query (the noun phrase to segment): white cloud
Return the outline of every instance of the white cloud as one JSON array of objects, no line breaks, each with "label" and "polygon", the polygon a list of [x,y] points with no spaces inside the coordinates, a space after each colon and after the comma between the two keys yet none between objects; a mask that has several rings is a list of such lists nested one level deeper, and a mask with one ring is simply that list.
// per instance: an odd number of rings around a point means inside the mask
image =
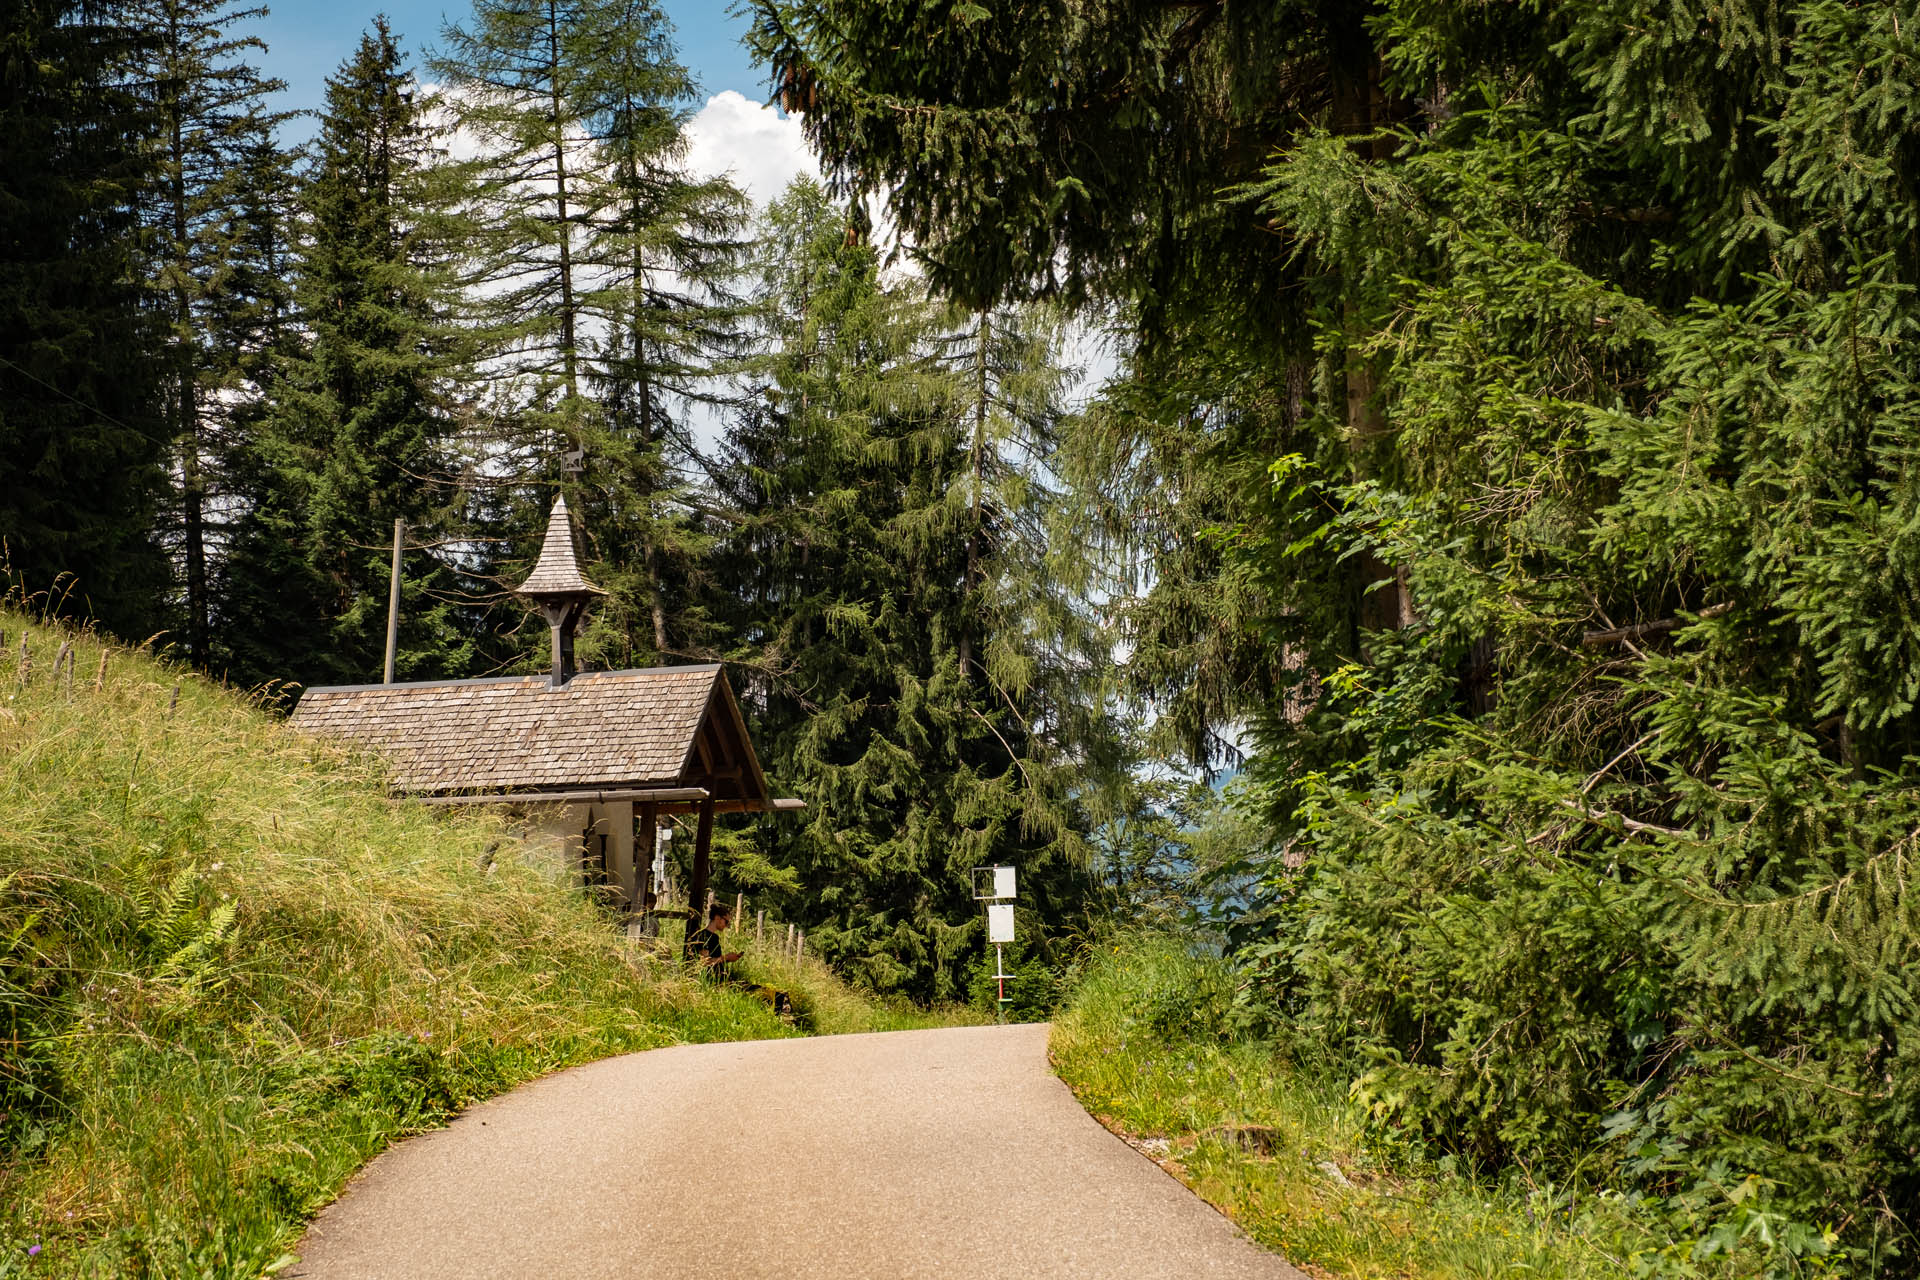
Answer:
[{"label": "white cloud", "polygon": [[756,104],[737,91],[727,90],[713,96],[685,127],[688,168],[701,176],[729,174],[758,207],[778,197],[793,179],[803,174],[819,178],[819,169],[803,138],[799,118],[781,115],[774,107]]}]

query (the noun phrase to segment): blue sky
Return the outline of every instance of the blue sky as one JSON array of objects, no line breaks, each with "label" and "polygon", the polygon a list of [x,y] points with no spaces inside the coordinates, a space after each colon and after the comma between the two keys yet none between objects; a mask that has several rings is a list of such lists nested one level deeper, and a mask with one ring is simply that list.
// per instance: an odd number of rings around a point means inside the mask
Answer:
[{"label": "blue sky", "polygon": [[[282,109],[311,109],[320,106],[325,79],[349,56],[375,14],[384,10],[417,64],[422,49],[434,40],[447,21],[464,21],[472,9],[459,0],[321,0],[269,0],[271,14],[254,29],[269,45],[269,53],[258,62],[265,74],[287,81],[288,89],[273,104]],[[682,60],[699,80],[707,96],[733,90],[756,104],[764,100],[763,78],[738,41],[748,25],[744,17],[729,16],[729,0],[664,0],[662,6],[673,23]],[[288,129],[289,136],[305,136],[310,129],[296,125]]]}]

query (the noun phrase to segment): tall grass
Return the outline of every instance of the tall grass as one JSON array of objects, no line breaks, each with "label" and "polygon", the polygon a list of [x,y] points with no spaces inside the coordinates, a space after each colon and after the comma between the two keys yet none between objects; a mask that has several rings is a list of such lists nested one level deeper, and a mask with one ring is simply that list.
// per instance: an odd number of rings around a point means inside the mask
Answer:
[{"label": "tall grass", "polygon": [[[377,764],[298,734],[247,697],[94,636],[0,612],[0,1116],[0,1275],[257,1277],[276,1268],[304,1223],[368,1157],[399,1136],[436,1125],[471,1102],[572,1062],[678,1042],[796,1034],[757,999],[689,977],[664,950],[627,943],[598,907],[522,852],[502,820],[388,800]],[[765,979],[796,990],[817,1030],[848,1031],[926,1024],[934,1016],[874,1005],[843,989],[818,962],[755,958]],[[60,645],[72,645],[72,676],[53,677]],[[23,685],[18,654],[25,635],[31,675]]]},{"label": "tall grass", "polygon": [[1292,1063],[1273,1045],[1235,1034],[1234,976],[1225,964],[1165,935],[1129,935],[1092,952],[1066,1010],[1054,1020],[1050,1046],[1056,1069],[1088,1109],[1237,1221],[1253,1237],[1319,1278],[1540,1276],[1549,1280],[1597,1280],[1650,1272],[1657,1261],[1679,1262],[1689,1275],[1732,1277],[1754,1274],[1739,1256],[1673,1258],[1674,1245],[1634,1217],[1616,1194],[1510,1180],[1495,1186],[1470,1177],[1446,1161],[1432,1162],[1349,1098],[1342,1075]]}]

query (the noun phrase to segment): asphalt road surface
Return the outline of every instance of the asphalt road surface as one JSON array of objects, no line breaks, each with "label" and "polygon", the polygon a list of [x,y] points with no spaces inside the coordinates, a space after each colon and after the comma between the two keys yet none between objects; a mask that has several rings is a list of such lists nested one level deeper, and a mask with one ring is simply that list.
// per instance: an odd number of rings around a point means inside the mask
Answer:
[{"label": "asphalt road surface", "polygon": [[1304,1280],[1298,1271],[1249,1242],[1222,1216],[1091,1119],[1049,1070],[1042,1024],[687,1046],[629,1055],[561,1073],[469,1111],[446,1129],[405,1142],[378,1158],[314,1224],[286,1275],[321,1280],[522,1280],[654,1276],[706,1280],[843,1278],[1009,1280],[1203,1277],[1207,1280]]}]

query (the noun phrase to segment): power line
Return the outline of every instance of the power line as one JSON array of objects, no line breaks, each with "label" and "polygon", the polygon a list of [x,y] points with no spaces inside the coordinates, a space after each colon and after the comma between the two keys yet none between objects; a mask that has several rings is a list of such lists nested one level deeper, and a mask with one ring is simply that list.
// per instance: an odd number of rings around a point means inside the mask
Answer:
[{"label": "power line", "polygon": [[83,401],[41,378],[4,356],[0,356],[0,365],[4,365],[28,379],[112,425],[153,442],[165,445],[173,443],[173,437],[157,435],[144,429],[132,426]]}]

